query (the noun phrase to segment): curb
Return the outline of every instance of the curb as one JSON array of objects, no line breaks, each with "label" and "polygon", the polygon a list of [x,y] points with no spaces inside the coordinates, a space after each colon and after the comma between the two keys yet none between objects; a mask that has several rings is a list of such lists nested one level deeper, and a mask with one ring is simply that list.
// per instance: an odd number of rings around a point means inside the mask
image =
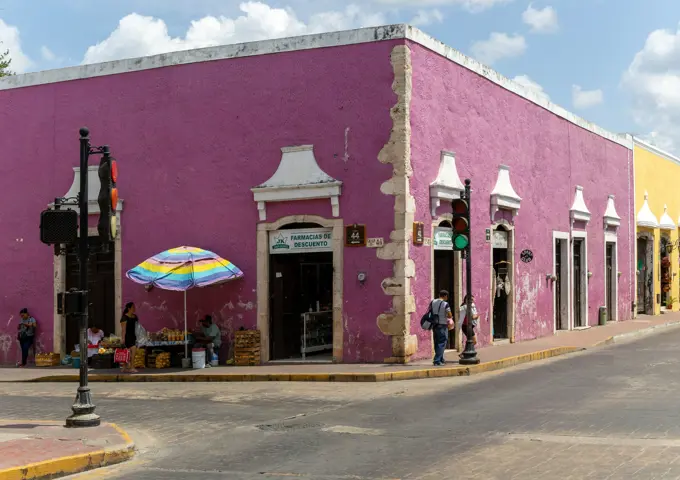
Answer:
[{"label": "curb", "polygon": [[21,466],[0,470],[0,478],[4,480],[27,480],[56,478],[75,474],[94,469],[121,463],[130,459],[134,456],[135,450],[134,442],[124,430],[115,424],[107,424],[114,428],[124,440],[125,445],[96,451],[88,453],[52,459]]},{"label": "curb", "polygon": [[[397,381],[462,376],[468,376],[503,369],[513,366],[585,350],[580,347],[557,347],[550,349],[513,356],[472,366],[433,367],[419,369],[413,369],[390,372],[358,373],[302,373],[280,374],[241,374],[235,373],[209,374],[127,375],[109,374],[99,375],[95,374],[89,376],[89,382],[159,382],[163,383],[184,382],[344,382],[376,382]],[[17,382],[22,383],[75,382],[80,378],[76,375],[60,375],[43,377]]]},{"label": "curb", "polygon": [[671,321],[661,324],[648,327],[630,332],[620,334],[608,337],[608,338],[594,345],[596,347],[611,345],[619,342],[625,340],[651,335],[659,332],[657,331],[677,326],[680,326],[680,321]]}]

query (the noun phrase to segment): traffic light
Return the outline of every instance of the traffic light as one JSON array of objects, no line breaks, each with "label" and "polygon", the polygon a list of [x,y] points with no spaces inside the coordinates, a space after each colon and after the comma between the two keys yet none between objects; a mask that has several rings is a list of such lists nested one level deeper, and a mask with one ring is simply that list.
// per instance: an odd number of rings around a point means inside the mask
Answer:
[{"label": "traffic light", "polygon": [[118,200],[118,191],[116,185],[117,177],[118,173],[117,168],[117,162],[105,151],[100,162],[98,173],[100,184],[100,191],[97,199],[100,211],[100,215],[97,228],[101,240],[106,241],[112,241],[116,238],[117,230],[117,215],[116,211]]},{"label": "traffic light", "polygon": [[459,251],[466,250],[470,244],[470,213],[468,200],[461,198],[452,200],[452,241],[454,250]]}]

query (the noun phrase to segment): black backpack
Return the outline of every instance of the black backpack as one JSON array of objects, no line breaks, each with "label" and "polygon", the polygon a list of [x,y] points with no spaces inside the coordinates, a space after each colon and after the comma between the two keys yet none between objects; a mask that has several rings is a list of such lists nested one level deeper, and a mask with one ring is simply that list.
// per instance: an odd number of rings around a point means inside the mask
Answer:
[{"label": "black backpack", "polygon": [[439,313],[442,307],[442,305],[446,303],[442,300],[439,305],[439,307],[436,314],[433,312],[432,307],[434,301],[430,302],[427,313],[422,317],[420,322],[421,326],[424,330],[431,330],[437,321],[439,316]]}]

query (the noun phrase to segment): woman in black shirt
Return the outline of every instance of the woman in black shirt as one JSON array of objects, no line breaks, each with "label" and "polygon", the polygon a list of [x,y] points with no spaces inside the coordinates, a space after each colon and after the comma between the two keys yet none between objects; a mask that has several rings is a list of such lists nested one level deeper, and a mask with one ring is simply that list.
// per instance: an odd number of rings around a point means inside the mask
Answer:
[{"label": "woman in black shirt", "polygon": [[130,362],[123,368],[122,372],[137,373],[137,370],[133,368],[133,363],[137,348],[136,327],[138,323],[135,306],[133,302],[130,302],[125,305],[123,315],[120,321],[121,325],[123,345],[130,350]]}]

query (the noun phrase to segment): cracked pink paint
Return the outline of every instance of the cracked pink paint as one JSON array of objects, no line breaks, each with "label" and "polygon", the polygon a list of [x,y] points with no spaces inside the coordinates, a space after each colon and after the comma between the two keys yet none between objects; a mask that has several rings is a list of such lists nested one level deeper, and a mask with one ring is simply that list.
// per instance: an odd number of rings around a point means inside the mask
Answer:
[{"label": "cracked pink paint", "polygon": [[[471,178],[473,190],[472,216],[473,236],[473,290],[480,315],[479,343],[483,346],[491,341],[490,247],[485,241],[484,229],[490,228],[490,194],[496,182],[499,164],[509,165],[512,185],[522,200],[519,215],[515,217],[515,284],[516,340],[521,341],[553,334],[553,291],[545,276],[553,270],[552,231],[570,232],[570,212],[576,185],[583,185],[585,201],[593,216],[587,226],[588,270],[594,273],[588,284],[588,320],[590,325],[597,325],[598,307],[605,302],[604,273],[604,229],[603,218],[609,194],[614,194],[621,224],[618,230],[619,287],[618,320],[630,320],[634,280],[631,275],[634,254],[631,245],[632,194],[633,186],[631,154],[628,149],[585,130],[502,88],[466,69],[416,44],[408,42],[412,51],[413,89],[411,111],[413,176],[411,180],[411,190],[416,202],[416,221],[425,222],[425,232],[430,232],[429,185],[437,176],[441,150],[454,151],[460,179]],[[430,356],[431,335],[421,330],[417,322],[431,299],[431,249],[411,246],[411,256],[416,264],[416,277],[412,283],[418,312],[412,316],[412,329],[419,337],[419,357]],[[519,260],[519,253],[525,249],[533,250],[534,260],[526,265]],[[438,214],[447,213],[447,205],[441,205]]]},{"label": "cracked pink paint", "polygon": [[[394,78],[389,55],[396,41],[365,44],[198,63],[0,91],[0,151],[4,152],[0,170],[0,201],[12,208],[0,210],[0,256],[4,274],[0,280],[0,311],[18,316],[21,307],[28,306],[37,318],[45,346],[51,349],[53,334],[53,250],[39,243],[38,224],[40,211],[56,196],[63,195],[70,187],[78,157],[78,128],[89,126],[93,144],[109,144],[119,164],[119,192],[125,203],[122,219],[123,273],[156,253],[179,245],[194,245],[214,251],[243,269],[246,278],[221,286],[193,290],[188,293],[189,327],[207,312],[228,331],[256,325],[256,286],[256,230],[259,216],[250,188],[268,179],[276,171],[283,147],[311,143],[321,169],[343,182],[339,211],[346,224],[366,223],[368,236],[388,238],[394,224],[394,198],[380,193],[380,185],[392,176],[392,166],[379,163],[377,156],[389,138],[391,126],[390,109],[397,100],[390,87]],[[390,355],[390,339],[378,330],[375,319],[392,305],[379,286],[382,279],[392,276],[392,261],[378,260],[374,248],[344,249],[344,317],[347,331],[344,350],[347,362],[379,362]],[[182,294],[174,292],[147,291],[123,278],[123,302],[136,301],[141,322],[150,331],[179,324],[183,316]],[[312,214],[332,218],[330,200],[316,200],[267,205],[267,222],[289,215]],[[2,323],[0,333],[15,338],[16,322]],[[369,281],[362,287],[355,277],[358,271],[369,271]],[[15,345],[0,360],[12,362],[17,354]]]}]

